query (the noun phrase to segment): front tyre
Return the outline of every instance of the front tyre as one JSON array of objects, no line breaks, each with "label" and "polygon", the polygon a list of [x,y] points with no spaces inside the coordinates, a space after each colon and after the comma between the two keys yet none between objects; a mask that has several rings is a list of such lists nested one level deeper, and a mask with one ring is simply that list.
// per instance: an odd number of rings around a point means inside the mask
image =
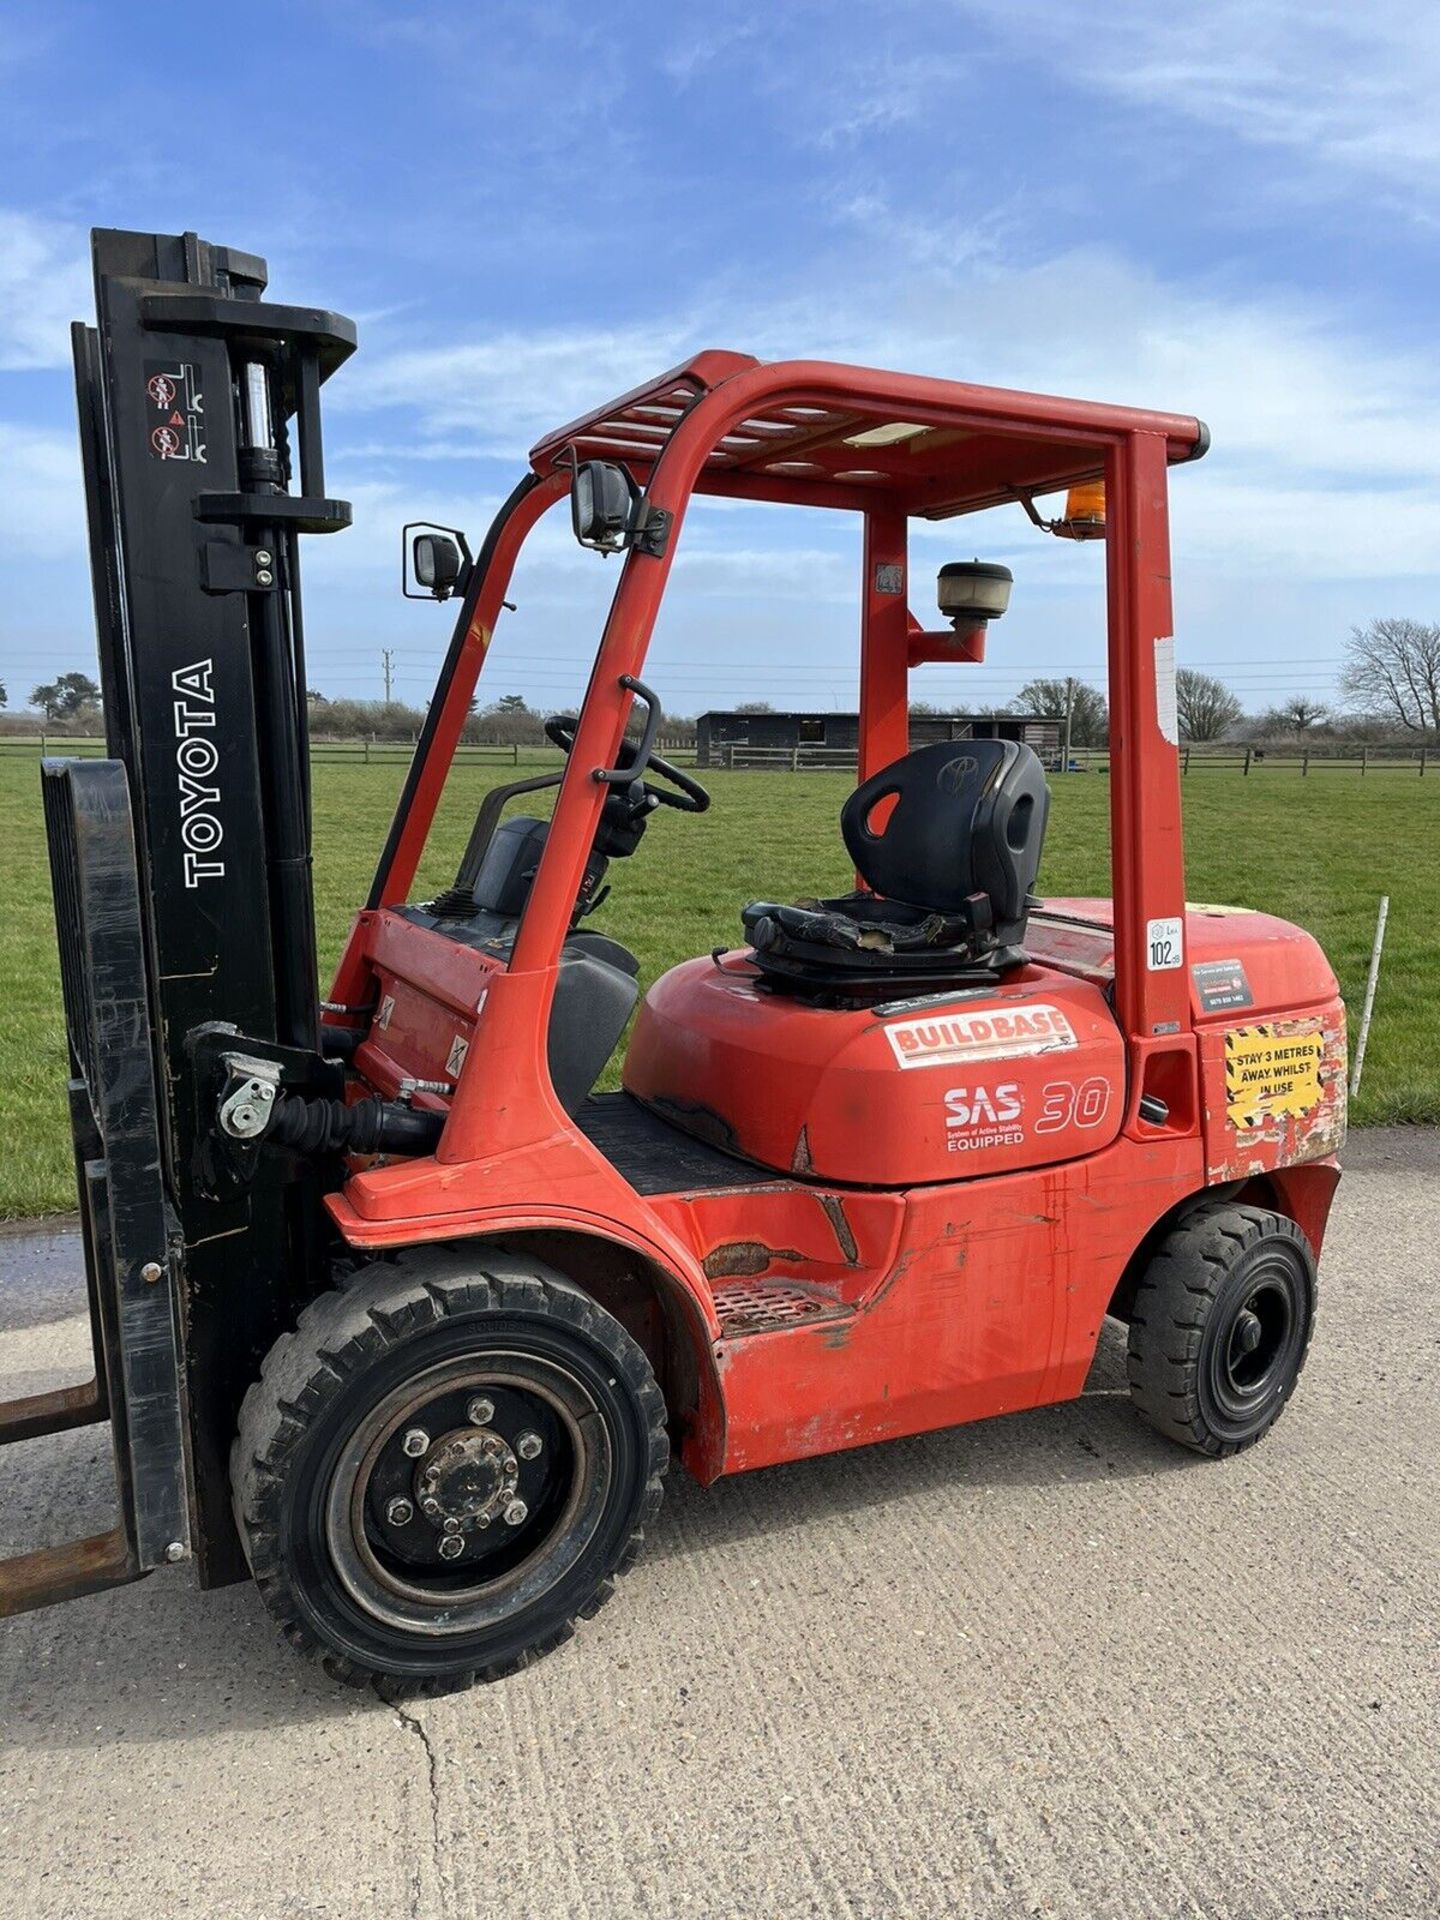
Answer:
[{"label": "front tyre", "polygon": [[616,1320],[555,1270],[498,1251],[444,1247],[369,1266],[341,1290],[320,1295],[272,1349],[243,1404],[231,1464],[233,1508],[256,1584],[288,1639],[338,1679],[391,1693],[442,1692],[512,1671],[560,1643],[610,1596],[615,1576],[631,1564],[660,1502],[668,1451],[663,1400],[644,1353]]},{"label": "front tyre", "polygon": [[1248,1205],[1212,1202],[1195,1207],[1165,1238],[1139,1281],[1130,1325],[1127,1364],[1132,1401],[1148,1424],[1179,1444],[1214,1457],[1228,1456],[1260,1440],[1278,1418],[1295,1388],[1308,1348],[1315,1310],[1316,1278],[1314,1255],[1301,1229],[1286,1216]]}]

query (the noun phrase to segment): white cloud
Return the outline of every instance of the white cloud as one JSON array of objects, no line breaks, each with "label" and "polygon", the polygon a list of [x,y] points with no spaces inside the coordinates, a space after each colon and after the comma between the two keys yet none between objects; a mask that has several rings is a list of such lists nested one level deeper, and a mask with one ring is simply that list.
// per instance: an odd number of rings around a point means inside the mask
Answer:
[{"label": "white cloud", "polygon": [[79,228],[12,210],[0,209],[0,372],[59,367],[69,365],[69,324],[93,310],[87,243]]},{"label": "white cloud", "polygon": [[18,561],[83,555],[87,546],[80,458],[77,437],[0,420],[0,472],[6,476],[5,508],[0,517],[0,553]]},{"label": "white cloud", "polygon": [[[507,452],[515,467],[538,435],[706,345],[727,344],[770,358],[814,356],[1199,414],[1213,430],[1214,450],[1202,467],[1176,484],[1178,534],[1232,567],[1301,567],[1313,577],[1435,570],[1437,542],[1423,530],[1435,446],[1440,443],[1440,382],[1429,363],[1355,336],[1299,298],[1228,294],[1220,288],[1166,282],[1117,255],[1096,251],[1067,252],[1032,266],[953,262],[943,235],[916,230],[898,243],[892,273],[880,282],[855,275],[760,302],[727,295],[696,299],[696,313],[661,316],[643,327],[536,330],[385,354],[336,379],[332,399],[351,410],[404,416],[414,426],[414,452],[461,456],[472,431],[471,457]],[[403,448],[389,429],[383,442],[392,456]]]},{"label": "white cloud", "polygon": [[1017,9],[1010,0],[959,0],[964,12],[983,20],[1020,57],[1042,60],[1066,78],[1114,97],[1198,122],[1247,142],[1284,149],[1334,170],[1381,180],[1407,200],[1434,202],[1440,182],[1440,124],[1433,105],[1440,85],[1440,11],[1408,0],[1374,0],[1362,7],[1349,0],[1207,0],[1200,6],[1159,6],[1152,0],[1046,0],[1044,7]]},{"label": "white cloud", "polygon": [[462,427],[474,435],[469,454],[520,454],[541,434],[659,372],[677,356],[676,337],[688,344],[694,333],[692,322],[658,318],[652,325],[629,327],[530,329],[430,346],[362,354],[329,391],[334,413],[392,407],[402,411],[418,451],[434,436],[452,448]]}]

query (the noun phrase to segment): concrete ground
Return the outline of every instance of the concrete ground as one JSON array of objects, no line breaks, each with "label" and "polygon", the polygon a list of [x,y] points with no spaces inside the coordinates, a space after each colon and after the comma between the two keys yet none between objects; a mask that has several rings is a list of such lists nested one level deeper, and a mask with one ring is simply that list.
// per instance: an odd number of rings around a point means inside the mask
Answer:
[{"label": "concrete ground", "polygon": [[[1354,1139],[1323,1269],[1322,1320],[1298,1399],[1263,1446],[1225,1465],[1194,1460],[1149,1434],[1129,1412],[1120,1342],[1110,1334],[1078,1403],[698,1489],[677,1478],[646,1555],[613,1604],[560,1653],[513,1681],[402,1711],[334,1689],[278,1642],[248,1586],[202,1595],[182,1571],[0,1627],[0,1910],[8,1916],[223,1916],[225,1920],[349,1920],[402,1916],[1028,1916],[1319,1920],[1440,1914],[1440,1503],[1440,1146],[1435,1135],[1394,1132]],[[5,1289],[0,1388],[11,1394],[59,1385],[83,1349],[74,1236],[4,1242],[0,1266],[31,1277]],[[0,1461],[0,1551],[100,1525],[107,1436],[102,1429],[12,1448]]]}]

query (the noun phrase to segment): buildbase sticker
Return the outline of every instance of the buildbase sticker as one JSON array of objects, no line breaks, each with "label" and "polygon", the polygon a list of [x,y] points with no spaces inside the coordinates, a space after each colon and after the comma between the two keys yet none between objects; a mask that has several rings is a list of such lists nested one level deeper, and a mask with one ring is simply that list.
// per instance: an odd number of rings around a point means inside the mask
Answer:
[{"label": "buildbase sticker", "polygon": [[1065,1013],[1052,1005],[1026,1002],[1004,1010],[971,1011],[891,1023],[884,1029],[900,1069],[947,1065],[966,1060],[1012,1058],[1077,1048],[1077,1038]]}]

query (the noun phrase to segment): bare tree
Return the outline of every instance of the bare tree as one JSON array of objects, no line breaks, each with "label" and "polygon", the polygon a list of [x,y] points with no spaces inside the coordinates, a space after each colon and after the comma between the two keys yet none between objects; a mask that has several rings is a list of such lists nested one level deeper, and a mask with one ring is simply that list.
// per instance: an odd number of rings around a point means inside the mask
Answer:
[{"label": "bare tree", "polygon": [[1179,669],[1176,674],[1176,698],[1180,734],[1186,741],[1207,742],[1220,739],[1241,719],[1243,710],[1239,699],[1218,679],[1193,669]]},{"label": "bare tree", "polygon": [[1300,735],[1308,732],[1326,719],[1329,711],[1325,705],[1304,695],[1296,695],[1261,714],[1256,723],[1256,732],[1259,736],[1289,734]]},{"label": "bare tree", "polygon": [[1085,748],[1102,747],[1108,743],[1108,710],[1105,695],[1097,689],[1075,680],[1037,678],[1026,683],[1011,703],[1010,710],[1014,713],[1036,717],[1064,719],[1069,701],[1073,700],[1070,735],[1072,746]]},{"label": "bare tree", "polygon": [[1346,644],[1346,663],[1341,683],[1345,693],[1368,712],[1380,714],[1411,732],[1440,732],[1440,626],[1402,618],[1377,618],[1364,627],[1354,627]]}]

